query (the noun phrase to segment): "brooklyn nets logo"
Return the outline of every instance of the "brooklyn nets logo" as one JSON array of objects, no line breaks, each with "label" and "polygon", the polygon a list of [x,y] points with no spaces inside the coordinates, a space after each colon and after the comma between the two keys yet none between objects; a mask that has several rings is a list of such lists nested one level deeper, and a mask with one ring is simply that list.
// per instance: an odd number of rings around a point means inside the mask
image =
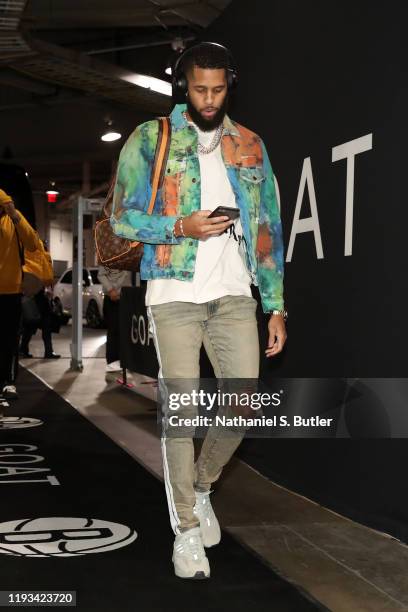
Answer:
[{"label": "brooklyn nets logo", "polygon": [[66,557],[105,552],[123,547],[133,542],[137,537],[137,532],[125,525],[91,518],[65,517],[46,517],[48,518],[26,519],[16,520],[0,523],[0,553],[14,556],[33,557]]},{"label": "brooklyn nets logo", "polygon": [[8,416],[10,417],[0,416],[0,430],[5,429],[13,429],[28,428],[43,425],[43,421],[39,419],[26,417],[18,417]]}]

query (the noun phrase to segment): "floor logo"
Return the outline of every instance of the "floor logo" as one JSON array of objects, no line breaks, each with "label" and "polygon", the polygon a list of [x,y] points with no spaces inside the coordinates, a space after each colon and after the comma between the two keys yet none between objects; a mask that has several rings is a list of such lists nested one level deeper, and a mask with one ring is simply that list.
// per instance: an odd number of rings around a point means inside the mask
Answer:
[{"label": "floor logo", "polygon": [[5,429],[13,429],[28,428],[43,425],[43,421],[39,419],[27,417],[15,417],[11,416],[7,417],[2,416],[0,419],[0,430]]},{"label": "floor logo", "polygon": [[0,523],[0,553],[16,556],[33,557],[65,557],[104,552],[117,549],[132,543],[137,537],[136,531],[124,525],[97,519],[72,517],[47,517],[34,519],[21,519]]}]

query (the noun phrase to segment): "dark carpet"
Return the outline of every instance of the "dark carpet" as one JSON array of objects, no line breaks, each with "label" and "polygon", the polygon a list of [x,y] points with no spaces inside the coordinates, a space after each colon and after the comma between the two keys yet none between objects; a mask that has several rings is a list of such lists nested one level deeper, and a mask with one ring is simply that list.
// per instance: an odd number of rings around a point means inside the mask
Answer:
[{"label": "dark carpet", "polygon": [[20,398],[3,411],[6,417],[24,417],[41,420],[43,424],[2,419],[0,427],[0,560],[1,590],[77,591],[77,609],[83,610],[160,612],[175,611],[270,612],[299,612],[323,609],[305,596],[224,532],[221,544],[207,552],[211,567],[211,579],[199,581],[182,580],[174,576],[171,555],[174,536],[170,528],[164,486],[124,451],[82,416],[69,404],[30,373],[22,369],[19,379]]}]

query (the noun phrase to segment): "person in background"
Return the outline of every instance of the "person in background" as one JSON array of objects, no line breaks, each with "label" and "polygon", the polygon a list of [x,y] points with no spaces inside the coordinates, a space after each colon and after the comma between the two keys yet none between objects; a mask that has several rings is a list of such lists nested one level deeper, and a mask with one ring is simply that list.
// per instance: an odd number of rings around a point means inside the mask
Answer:
[{"label": "person in background", "polygon": [[120,335],[119,337],[120,323],[119,313],[121,289],[126,286],[132,286],[131,277],[131,272],[111,269],[99,266],[98,277],[103,287],[104,293],[103,312],[107,330],[106,355],[107,366],[106,369],[106,374],[117,372],[121,370],[120,359]]},{"label": "person in background", "polygon": [[[52,333],[55,328],[54,315],[51,302],[52,296],[52,287],[44,287],[31,299],[33,299],[40,315],[40,320],[38,324],[33,324],[24,319],[24,308],[23,311],[23,325],[19,353],[22,358],[32,358],[33,356],[29,351],[29,343],[32,337],[40,326],[42,333],[42,337],[44,345],[44,359],[57,359],[62,356],[54,352],[52,341]],[[48,249],[48,244],[46,240],[42,240],[48,258],[51,259]]]},{"label": "person in background", "polygon": [[22,263],[19,245],[28,251],[32,252],[39,248],[40,244],[38,235],[21,213],[15,207],[12,197],[0,188],[0,325],[1,348],[0,353],[0,394],[6,399],[16,399],[18,395],[15,385],[16,368],[14,363],[17,354],[19,329],[21,314],[22,286]]}]

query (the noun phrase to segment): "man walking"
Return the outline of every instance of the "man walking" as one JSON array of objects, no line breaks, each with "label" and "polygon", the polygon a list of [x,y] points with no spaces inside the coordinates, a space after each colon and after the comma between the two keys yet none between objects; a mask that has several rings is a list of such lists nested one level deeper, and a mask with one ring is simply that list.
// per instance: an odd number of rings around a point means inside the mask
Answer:
[{"label": "man walking", "polygon": [[[264,144],[256,134],[233,121],[226,115],[229,93],[236,86],[237,75],[230,52],[217,43],[202,43],[187,50],[177,61],[173,74],[173,88],[185,97],[185,104],[177,104],[171,114],[171,140],[162,189],[158,193],[152,215],[145,214],[151,194],[150,177],[156,149],[158,121],[150,121],[137,127],[121,151],[114,195],[114,209],[111,221],[115,234],[145,243],[140,277],[147,280],[146,306],[160,366],[159,379],[199,379],[199,357],[201,345],[205,347],[218,379],[257,379],[259,374],[259,345],[256,315],[256,301],[249,290],[252,283],[259,287],[263,311],[270,314],[268,346],[264,353],[269,358],[281,352],[286,339],[283,293],[283,247],[280,217],[275,192],[273,174]],[[185,578],[208,578],[211,572],[204,548],[218,544],[221,536],[220,528],[210,502],[211,487],[238,446],[244,434],[214,437],[210,427],[195,464],[193,438],[162,435],[163,470],[171,523],[175,536],[173,560],[176,575]],[[208,217],[219,206],[233,208],[239,216],[235,221],[227,215]]]}]

